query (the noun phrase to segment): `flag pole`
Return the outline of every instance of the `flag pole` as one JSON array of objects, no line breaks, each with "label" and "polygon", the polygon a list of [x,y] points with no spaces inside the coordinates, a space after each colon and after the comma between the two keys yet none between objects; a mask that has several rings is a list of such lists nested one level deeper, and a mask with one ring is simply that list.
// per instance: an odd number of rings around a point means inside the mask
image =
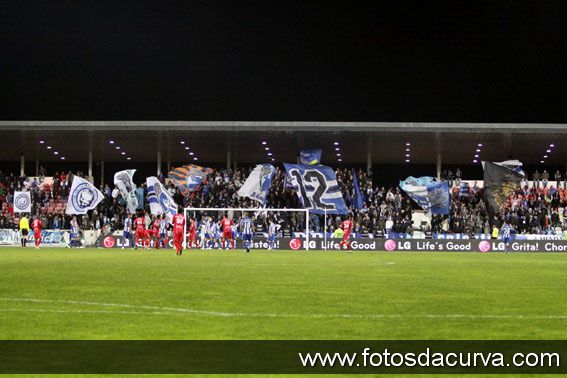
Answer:
[{"label": "flag pole", "polygon": [[327,209],[324,209],[324,240],[325,246],[323,249],[327,250]]},{"label": "flag pole", "polygon": [[309,209],[306,209],[306,249],[308,252],[309,248],[309,231],[310,233],[309,226]]}]

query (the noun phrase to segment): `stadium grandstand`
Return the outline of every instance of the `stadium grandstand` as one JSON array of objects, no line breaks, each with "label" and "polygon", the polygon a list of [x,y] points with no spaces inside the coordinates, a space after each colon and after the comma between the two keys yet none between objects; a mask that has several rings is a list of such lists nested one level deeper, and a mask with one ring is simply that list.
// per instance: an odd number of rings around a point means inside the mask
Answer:
[{"label": "stadium grandstand", "polygon": [[[285,122],[48,122],[2,121],[0,135],[2,170],[2,207],[1,228],[16,228],[20,217],[13,210],[14,191],[31,189],[34,214],[41,214],[46,228],[69,229],[71,218],[65,211],[73,175],[78,175],[94,183],[105,196],[97,208],[78,218],[79,228],[105,234],[121,232],[127,211],[124,197],[116,193],[113,180],[114,173],[127,169],[137,169],[133,180],[140,187],[138,208],[149,210],[145,177],[155,176],[167,187],[175,202],[184,207],[235,208],[260,207],[258,203],[236,194],[256,164],[271,163],[277,168],[265,205],[271,208],[301,208],[302,204],[291,187],[286,188],[284,163],[298,163],[301,149],[318,148],[322,150],[320,163],[333,168],[347,207],[354,215],[354,232],[361,237],[383,237],[389,234],[429,237],[435,234],[490,235],[493,223],[484,204],[482,161],[500,161],[513,158],[521,161],[526,175],[509,201],[510,220],[522,234],[561,235],[566,226],[563,212],[567,203],[565,161],[567,157],[560,147],[567,131],[562,125],[510,124],[377,123]],[[426,213],[397,185],[408,176],[432,176],[449,184],[452,197],[451,213],[442,216]],[[195,191],[183,193],[168,177],[168,172],[184,163],[210,168],[207,182]],[[341,216],[312,215],[311,232],[331,235],[340,225]],[[286,222],[283,229],[287,236],[304,229],[306,223],[300,219]],[[357,176],[364,203],[356,208],[353,174]],[[259,229],[268,229],[267,218]]]},{"label": "stadium grandstand", "polygon": [[122,374],[275,375],[339,374],[457,376],[469,374],[524,376],[567,374],[567,190],[567,2],[494,0],[466,2],[444,1],[82,1],[6,0],[0,6],[0,370],[0,374]]}]

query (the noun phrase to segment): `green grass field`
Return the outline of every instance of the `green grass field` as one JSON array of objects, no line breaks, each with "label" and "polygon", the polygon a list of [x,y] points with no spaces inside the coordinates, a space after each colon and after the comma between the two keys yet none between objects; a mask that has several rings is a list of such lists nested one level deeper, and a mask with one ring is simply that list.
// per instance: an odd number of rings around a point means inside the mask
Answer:
[{"label": "green grass field", "polygon": [[241,251],[190,251],[179,257],[170,251],[95,250],[1,248],[0,256],[0,338],[5,339],[567,339],[567,254],[382,253],[300,252],[292,251],[256,251],[246,254]]}]

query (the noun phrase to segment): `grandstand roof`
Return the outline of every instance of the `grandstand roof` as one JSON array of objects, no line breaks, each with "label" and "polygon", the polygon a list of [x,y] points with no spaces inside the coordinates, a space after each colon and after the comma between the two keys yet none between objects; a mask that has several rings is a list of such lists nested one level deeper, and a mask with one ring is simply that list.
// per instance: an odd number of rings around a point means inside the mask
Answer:
[{"label": "grandstand roof", "polygon": [[438,150],[442,153],[444,164],[472,164],[475,153],[482,159],[499,161],[513,156],[529,164],[538,164],[545,154],[547,164],[564,165],[567,161],[567,125],[560,124],[416,123],[360,122],[292,122],[202,121],[0,121],[0,159],[4,161],[16,161],[22,153],[30,160],[55,161],[64,156],[67,161],[87,161],[89,147],[93,152],[93,160],[122,161],[129,157],[134,161],[155,161],[158,149],[162,151],[162,161],[183,162],[197,156],[199,161],[213,163],[226,162],[226,151],[231,150],[231,159],[240,163],[252,163],[268,161],[266,147],[270,149],[277,162],[294,162],[300,148],[323,148],[323,161],[330,163],[337,162],[339,152],[343,163],[354,164],[366,164],[367,153],[371,151],[374,164],[403,164],[408,153],[411,164],[435,164]]}]

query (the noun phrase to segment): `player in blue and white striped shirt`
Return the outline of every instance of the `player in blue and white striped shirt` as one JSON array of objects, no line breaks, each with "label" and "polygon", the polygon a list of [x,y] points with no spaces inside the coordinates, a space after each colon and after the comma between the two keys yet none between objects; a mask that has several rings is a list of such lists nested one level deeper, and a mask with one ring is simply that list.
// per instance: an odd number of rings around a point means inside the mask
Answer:
[{"label": "player in blue and white striped shirt", "polygon": [[500,230],[500,234],[505,244],[505,253],[508,253],[508,248],[511,238],[511,233],[516,230],[515,229],[509,225],[505,220]]},{"label": "player in blue and white striped shirt", "polygon": [[158,247],[160,246],[165,249],[167,245],[167,234],[168,222],[166,219],[166,215],[162,214],[161,218],[159,221],[159,230],[158,243]]},{"label": "player in blue and white striped shirt", "polygon": [[276,237],[280,227],[280,225],[275,223],[273,219],[270,219],[269,223],[268,232],[268,248],[269,250],[274,249],[276,245],[275,240],[276,242]]},{"label": "player in blue and white striped shirt", "polygon": [[241,236],[246,252],[249,252],[250,248],[250,244],[252,239],[253,227],[253,223],[251,218],[249,218],[247,213],[244,213],[239,225],[240,226]]},{"label": "player in blue and white striped shirt", "polygon": [[212,248],[216,248],[221,249],[221,241],[220,243],[221,236],[219,227],[217,222],[215,222],[211,217],[210,224],[210,228],[211,240]]},{"label": "player in blue and white striped shirt", "polygon": [[68,248],[76,248],[81,247],[81,245],[79,233],[79,227],[76,216],[73,216],[73,217],[70,223],[71,227],[70,234],[70,242],[68,246]]},{"label": "player in blue and white striped shirt", "polygon": [[[124,220],[123,234],[124,240],[128,240],[129,246],[133,248],[134,244],[132,238],[132,215],[128,214]],[[122,249],[124,249],[124,246],[122,246]]]}]

